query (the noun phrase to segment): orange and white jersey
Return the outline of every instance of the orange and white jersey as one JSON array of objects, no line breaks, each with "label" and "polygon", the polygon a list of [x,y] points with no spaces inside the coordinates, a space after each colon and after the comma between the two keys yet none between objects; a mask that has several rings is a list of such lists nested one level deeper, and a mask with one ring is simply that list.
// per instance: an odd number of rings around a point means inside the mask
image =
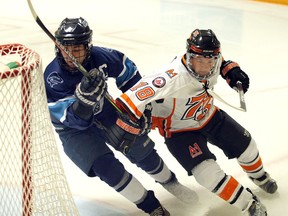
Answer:
[{"label": "orange and white jersey", "polygon": [[185,65],[185,56],[177,56],[170,64],[165,66],[155,73],[144,77],[130,89],[121,95],[118,99],[125,108],[134,116],[139,119],[144,111],[146,104],[151,103],[153,107],[152,116],[153,114],[153,122],[159,129],[162,135],[169,136],[169,133],[182,131],[199,129],[205,125],[216,109],[213,104],[213,97],[206,92],[207,88],[212,89],[216,82],[220,72],[221,60],[221,56],[215,66],[214,74],[206,80],[201,82],[196,79],[190,74]]}]

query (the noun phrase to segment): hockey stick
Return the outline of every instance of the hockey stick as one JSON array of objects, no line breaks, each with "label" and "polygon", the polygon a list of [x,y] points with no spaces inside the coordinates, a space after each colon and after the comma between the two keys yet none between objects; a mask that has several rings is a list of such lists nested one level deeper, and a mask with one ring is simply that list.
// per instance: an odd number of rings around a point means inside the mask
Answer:
[{"label": "hockey stick", "polygon": [[239,80],[237,83],[237,87],[239,95],[240,101],[240,108],[242,108],[245,112],[247,111],[246,106],[246,104],[245,100],[244,93],[243,89],[242,84]]},{"label": "hockey stick", "polygon": [[[68,57],[72,60],[72,62],[77,69],[85,76],[89,78],[90,78],[90,75],[84,67],[79,63],[77,61],[75,57],[58,41],[57,40],[53,34],[49,31],[40,19],[36,13],[33,6],[31,2],[31,0],[27,0],[30,10],[36,22],[40,27],[49,37],[61,51],[62,51],[69,56]],[[107,92],[106,91],[105,97],[115,108],[118,112],[122,113],[122,110],[120,110],[114,101],[111,95]]]},{"label": "hockey stick", "polygon": [[237,85],[237,87],[236,92],[237,90],[239,95],[240,101],[240,107],[234,106],[227,102],[223,99],[217,94],[212,90],[208,89],[208,93],[221,102],[237,110],[245,112],[247,111],[246,109],[246,105],[244,95],[243,86],[242,88],[242,84],[239,80],[236,85]]}]

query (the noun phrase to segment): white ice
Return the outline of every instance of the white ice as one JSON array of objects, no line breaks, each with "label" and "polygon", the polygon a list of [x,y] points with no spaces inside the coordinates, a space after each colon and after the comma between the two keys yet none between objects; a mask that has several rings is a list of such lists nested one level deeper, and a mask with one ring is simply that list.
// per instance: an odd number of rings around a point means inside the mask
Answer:
[{"label": "white ice", "polygon": [[[228,160],[221,151],[211,145],[211,150],[217,155],[219,163],[225,171],[238,179],[244,186],[249,187],[258,195],[267,208],[270,216],[287,216],[288,206],[287,167],[288,163],[287,134],[288,77],[288,7],[279,5],[245,0],[207,0],[203,1],[189,0],[81,0],[67,0],[55,1],[31,0],[41,20],[53,34],[60,22],[66,17],[84,17],[89,23],[94,32],[93,44],[97,45],[114,48],[123,52],[135,62],[143,75],[150,73],[155,69],[168,62],[177,54],[184,52],[186,39],[195,28],[211,28],[217,35],[222,44],[222,52],[225,58],[237,61],[243,70],[249,74],[251,83],[249,90],[245,97],[248,111],[246,113],[235,110],[220,103],[216,102],[251,132],[257,143],[266,169],[277,181],[280,189],[275,195],[268,195],[259,190],[247,177],[238,165],[235,160]],[[154,130],[150,135],[156,143],[157,150],[182,183],[196,191],[200,198],[199,203],[188,205],[182,203],[167,192],[143,172],[131,164],[120,154],[116,153],[117,157],[124,163],[126,168],[136,176],[147,188],[155,191],[157,196],[173,216],[216,216],[231,215],[238,216],[242,215],[238,209],[230,206],[211,193],[197,184],[193,177],[188,177],[184,170],[168,152],[162,138]],[[66,158],[59,141],[59,149],[69,184],[81,216],[145,216],[135,206],[97,178],[88,178],[71,162]],[[1,0],[0,19],[0,44],[15,43],[21,43],[41,54],[44,68],[54,56],[54,44],[45,34],[35,22],[25,0]],[[234,104],[239,104],[238,95],[220,78],[215,91],[225,99]],[[109,92],[115,97],[120,93],[109,80]]]}]

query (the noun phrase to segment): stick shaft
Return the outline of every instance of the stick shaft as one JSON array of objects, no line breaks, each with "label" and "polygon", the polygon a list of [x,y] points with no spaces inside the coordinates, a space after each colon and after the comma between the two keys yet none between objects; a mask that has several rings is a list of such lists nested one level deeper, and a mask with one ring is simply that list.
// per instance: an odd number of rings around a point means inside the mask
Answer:
[{"label": "stick shaft", "polygon": [[213,91],[209,89],[208,90],[207,89],[208,93],[216,99],[224,104],[225,104],[237,110],[245,112],[246,110],[245,111],[242,107],[238,107],[231,104],[226,101]]}]

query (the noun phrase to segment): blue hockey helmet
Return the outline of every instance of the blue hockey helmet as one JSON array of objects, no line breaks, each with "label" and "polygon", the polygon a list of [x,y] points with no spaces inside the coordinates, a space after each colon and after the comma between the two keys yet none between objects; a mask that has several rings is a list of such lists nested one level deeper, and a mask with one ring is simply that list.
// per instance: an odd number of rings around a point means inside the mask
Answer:
[{"label": "blue hockey helmet", "polygon": [[[83,44],[85,48],[86,52],[86,56],[84,60],[81,64],[84,66],[88,61],[90,57],[91,53],[92,45],[92,38],[93,32],[90,28],[86,20],[81,17],[77,18],[66,18],[61,22],[59,27],[58,28],[55,33],[55,37],[59,43],[65,46],[74,45],[79,45]],[[61,52],[57,46],[55,46],[55,53],[61,66],[65,68],[66,69],[71,70],[67,64]]]}]

